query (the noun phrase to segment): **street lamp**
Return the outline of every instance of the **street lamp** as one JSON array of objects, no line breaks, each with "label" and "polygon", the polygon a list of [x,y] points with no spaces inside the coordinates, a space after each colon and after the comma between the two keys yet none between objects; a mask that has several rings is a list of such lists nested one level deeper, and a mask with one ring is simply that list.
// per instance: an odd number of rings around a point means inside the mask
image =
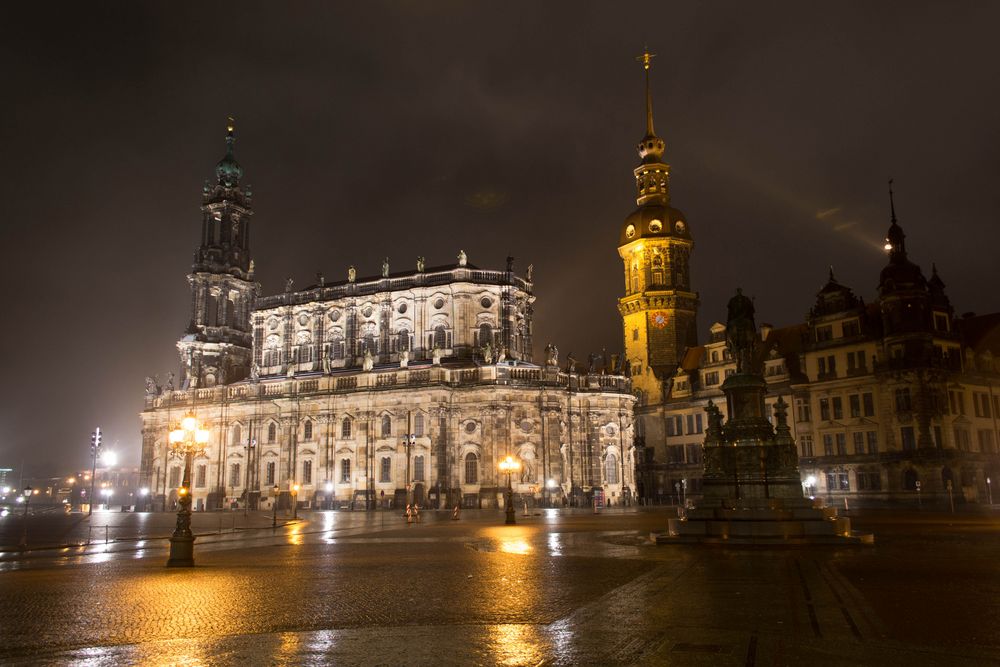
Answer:
[{"label": "street lamp", "polygon": [[272,528],[276,528],[276,522],[278,498],[279,489],[278,485],[273,485],[272,502]]},{"label": "street lamp", "polygon": [[511,480],[511,474],[519,470],[521,466],[519,462],[509,455],[499,463],[499,470],[507,475],[507,485],[505,507],[505,512],[506,516],[505,521],[505,525],[512,525],[516,524],[515,511],[513,505],[513,492]]},{"label": "street lamp", "polygon": [[88,497],[88,517],[92,515],[94,498],[94,488],[96,477],[96,466],[97,460],[102,451],[102,443],[103,435],[99,426],[92,432],[91,439],[92,471],[90,479],[91,483],[90,493]]},{"label": "street lamp", "polygon": [[106,510],[110,511],[110,500],[113,493],[113,489],[109,488],[104,488],[101,492],[105,499],[104,503]]},{"label": "street lamp", "polygon": [[334,485],[331,481],[327,481],[324,486],[327,496],[327,502],[328,504],[327,509],[333,509],[333,497]]},{"label": "street lamp", "polygon": [[27,547],[27,528],[28,510],[30,499],[33,489],[29,484],[23,491],[24,504],[23,523],[23,531],[21,543],[22,550]]},{"label": "street lamp", "polygon": [[143,487],[139,489],[139,495],[142,499],[142,511],[146,511],[147,504],[146,506],[148,496],[150,491],[148,487]]},{"label": "street lamp", "polygon": [[294,484],[291,489],[292,494],[293,514],[293,520],[297,520],[297,496],[300,489],[300,484]]},{"label": "street lamp", "polygon": [[209,439],[209,432],[201,428],[195,415],[189,411],[182,419],[179,426],[169,432],[169,443],[173,453],[184,455],[184,466],[182,486],[178,491],[178,510],[176,528],[170,539],[170,552],[167,567],[190,567],[194,565],[193,552],[194,537],[191,530],[191,470],[194,453],[204,451]]}]

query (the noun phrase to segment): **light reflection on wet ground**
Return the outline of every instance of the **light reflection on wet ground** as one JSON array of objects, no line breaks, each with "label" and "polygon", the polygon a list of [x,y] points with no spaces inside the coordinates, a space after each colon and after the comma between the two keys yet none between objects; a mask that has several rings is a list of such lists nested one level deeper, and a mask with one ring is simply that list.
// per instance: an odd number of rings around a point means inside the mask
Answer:
[{"label": "light reflection on wet ground", "polygon": [[[35,561],[30,567],[0,573],[1,662],[5,664],[165,665],[342,664],[748,664],[751,648],[757,664],[989,664],[1000,643],[996,604],[997,571],[986,555],[997,543],[995,534],[977,527],[934,538],[886,529],[887,536],[874,550],[732,550],[650,546],[643,538],[665,515],[616,516],[612,522],[589,516],[540,516],[511,526],[495,525],[493,516],[472,514],[462,522],[430,520],[419,526],[368,521],[339,522],[321,515],[266,535],[199,545],[198,567],[188,571],[163,569],[165,550],[151,539],[124,554],[110,548],[88,556]],[[983,624],[976,631],[927,610],[893,609],[903,620],[887,616],[884,598],[866,577],[881,575],[886,589],[914,588],[913,594],[952,612],[958,603],[974,607]],[[960,600],[921,569],[920,545],[940,550],[928,563],[949,563]],[[951,643],[934,640],[935,632],[955,638]],[[961,578],[978,574],[974,589]],[[905,635],[912,646],[895,641]]]}]

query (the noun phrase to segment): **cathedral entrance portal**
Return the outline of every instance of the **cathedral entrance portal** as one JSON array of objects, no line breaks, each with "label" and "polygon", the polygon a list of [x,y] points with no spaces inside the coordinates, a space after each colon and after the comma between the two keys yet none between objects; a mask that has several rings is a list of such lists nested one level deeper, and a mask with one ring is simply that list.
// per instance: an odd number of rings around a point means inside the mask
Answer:
[{"label": "cathedral entrance portal", "polygon": [[425,503],[425,492],[424,485],[420,483],[416,483],[413,488],[413,503],[417,505],[423,506]]}]

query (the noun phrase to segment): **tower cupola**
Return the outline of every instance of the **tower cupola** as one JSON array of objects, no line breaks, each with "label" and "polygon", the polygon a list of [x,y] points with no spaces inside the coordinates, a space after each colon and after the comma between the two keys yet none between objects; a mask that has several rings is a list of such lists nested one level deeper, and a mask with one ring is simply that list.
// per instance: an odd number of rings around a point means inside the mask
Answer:
[{"label": "tower cupola", "polygon": [[225,156],[218,163],[215,170],[216,177],[219,185],[229,188],[238,186],[243,173],[242,168],[235,159],[234,154],[235,135],[234,132],[234,119],[229,116],[227,126],[226,146],[227,147]]}]

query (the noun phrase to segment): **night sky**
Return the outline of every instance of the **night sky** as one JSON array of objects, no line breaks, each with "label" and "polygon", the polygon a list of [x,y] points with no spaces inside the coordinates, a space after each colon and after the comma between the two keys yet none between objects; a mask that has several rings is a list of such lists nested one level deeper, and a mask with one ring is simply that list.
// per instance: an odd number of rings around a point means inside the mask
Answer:
[{"label": "night sky", "polygon": [[654,54],[653,89],[657,133],[666,140],[674,205],[686,213],[695,242],[691,276],[701,296],[699,336],[725,315],[725,301],[737,285],[756,297],[758,320],[781,326],[803,320],[832,264],[838,279],[871,301],[885,257],[879,248],[888,225],[887,178],[895,178],[896,207],[911,256],[928,274],[935,260],[957,312],[1000,309],[997,289],[1000,69],[1000,3],[824,3],[472,3],[423,1],[389,3],[41,3],[7,12],[0,31],[4,104],[0,106],[4,381],[0,417],[0,468],[26,466],[29,476],[86,466],[90,431],[101,424],[109,443],[137,465],[144,376],[179,369],[174,344],[189,320],[188,270],[200,236],[200,188],[224,152],[225,116],[237,117],[236,155],[254,192],[252,249],[264,294],[278,292],[290,275],[300,287],[313,283],[317,270],[338,281],[353,263],[362,275],[376,275],[386,254],[394,271],[412,267],[419,253],[432,265],[451,262],[462,247],[476,265],[499,268],[512,253],[518,271],[535,264],[537,356],[549,340],[581,359],[593,350],[620,348],[621,332],[615,304],[624,286],[616,246],[623,218],[634,208],[635,145],[644,133],[642,69],[634,60],[646,43]]}]

